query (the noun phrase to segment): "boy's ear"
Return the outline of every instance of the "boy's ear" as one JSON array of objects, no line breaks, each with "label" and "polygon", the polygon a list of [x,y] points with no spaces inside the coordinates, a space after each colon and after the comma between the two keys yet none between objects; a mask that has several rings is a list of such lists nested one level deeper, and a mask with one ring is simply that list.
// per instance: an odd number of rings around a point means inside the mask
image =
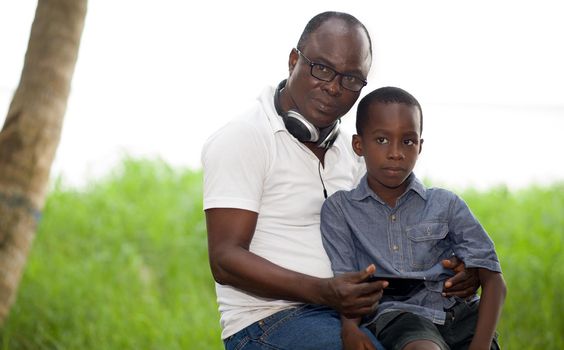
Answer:
[{"label": "boy's ear", "polygon": [[424,139],[420,139],[419,146],[419,150],[418,154],[421,154],[422,150],[422,146],[423,146]]},{"label": "boy's ear", "polygon": [[360,135],[356,134],[354,134],[352,138],[352,147],[355,153],[359,156],[363,156],[362,143],[362,139]]}]

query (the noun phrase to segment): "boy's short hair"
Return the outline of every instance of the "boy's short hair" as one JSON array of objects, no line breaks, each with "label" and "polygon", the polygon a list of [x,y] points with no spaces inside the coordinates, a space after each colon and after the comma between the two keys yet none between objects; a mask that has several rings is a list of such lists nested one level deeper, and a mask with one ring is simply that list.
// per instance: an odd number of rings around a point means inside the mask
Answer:
[{"label": "boy's short hair", "polygon": [[358,135],[362,135],[365,126],[369,117],[369,107],[375,103],[382,103],[386,104],[391,103],[402,103],[408,106],[414,106],[418,108],[420,113],[420,134],[422,133],[423,125],[423,118],[422,109],[417,99],[408,92],[400,88],[388,86],[390,87],[385,87],[379,88],[371,92],[362,98],[357,107],[356,122],[356,130]]}]

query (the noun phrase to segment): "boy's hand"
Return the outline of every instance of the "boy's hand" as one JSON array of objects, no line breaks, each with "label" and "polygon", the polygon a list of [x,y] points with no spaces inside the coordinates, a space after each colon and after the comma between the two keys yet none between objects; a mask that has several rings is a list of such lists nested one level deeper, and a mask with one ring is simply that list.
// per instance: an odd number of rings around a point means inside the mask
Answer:
[{"label": "boy's hand", "polygon": [[346,350],[376,350],[376,349],[369,337],[369,336],[359,329],[358,325],[354,322],[349,320],[342,319],[342,330],[341,334],[343,343],[343,349]]},{"label": "boy's hand", "polygon": [[343,331],[342,337],[343,341],[343,350],[376,350],[376,348],[373,344],[368,335],[358,329],[355,331],[351,331],[347,334]]},{"label": "boy's hand", "polygon": [[472,268],[466,269],[463,262],[455,256],[442,261],[443,267],[451,269],[455,272],[455,275],[445,281],[444,287],[442,295],[447,297],[454,296],[465,298],[468,298],[474,295],[480,286],[479,278],[477,269]]},{"label": "boy's hand", "polygon": [[388,285],[387,281],[364,282],[366,279],[375,272],[375,266],[370,264],[366,269],[356,272],[345,273],[327,280],[327,285],[324,291],[323,304],[330,306],[346,317],[353,318],[360,317],[374,312],[383,294],[383,289]]}]

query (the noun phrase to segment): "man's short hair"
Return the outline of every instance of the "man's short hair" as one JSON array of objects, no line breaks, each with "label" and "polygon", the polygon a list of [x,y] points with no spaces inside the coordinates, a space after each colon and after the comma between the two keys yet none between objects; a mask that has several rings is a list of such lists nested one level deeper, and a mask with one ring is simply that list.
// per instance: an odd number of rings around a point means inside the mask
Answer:
[{"label": "man's short hair", "polygon": [[407,91],[397,87],[382,87],[371,92],[362,98],[357,107],[356,122],[356,130],[358,135],[362,135],[363,130],[369,118],[369,109],[372,104],[377,103],[381,103],[385,104],[392,103],[400,103],[410,106],[417,107],[420,113],[420,134],[422,134],[423,124],[423,115],[421,106],[417,99]]},{"label": "man's short hair", "polygon": [[311,34],[315,32],[320,26],[328,20],[335,18],[340,19],[344,21],[348,24],[352,26],[360,26],[365,32],[369,42],[369,50],[371,58],[372,56],[372,44],[370,36],[364,24],[355,17],[347,13],[332,11],[328,11],[319,14],[313,17],[306,25],[300,37],[297,46],[297,50],[304,51],[305,46]]}]

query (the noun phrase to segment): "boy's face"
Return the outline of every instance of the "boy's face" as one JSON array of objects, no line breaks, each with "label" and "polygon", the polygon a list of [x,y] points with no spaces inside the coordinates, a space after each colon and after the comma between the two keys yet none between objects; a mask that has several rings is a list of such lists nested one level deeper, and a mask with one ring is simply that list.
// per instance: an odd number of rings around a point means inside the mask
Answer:
[{"label": "boy's face", "polygon": [[401,103],[374,103],[369,107],[367,120],[362,135],[353,135],[353,149],[360,156],[364,156],[368,175],[368,183],[372,190],[382,197],[402,195],[407,186],[404,182],[411,173],[416,163],[423,141],[420,137],[420,113],[418,108]]}]

